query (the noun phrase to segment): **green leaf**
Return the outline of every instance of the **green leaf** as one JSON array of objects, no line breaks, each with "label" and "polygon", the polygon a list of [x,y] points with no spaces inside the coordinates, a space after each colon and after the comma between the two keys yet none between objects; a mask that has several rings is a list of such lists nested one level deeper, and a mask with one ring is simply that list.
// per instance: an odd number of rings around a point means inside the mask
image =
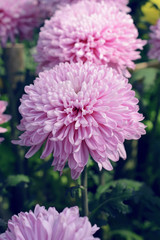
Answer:
[{"label": "green leaf", "polygon": [[122,237],[126,240],[142,240],[144,239],[140,236],[136,234],[129,230],[125,230],[121,229],[119,230],[115,230],[111,232],[111,233],[112,238],[113,236],[117,236],[117,235]]},{"label": "green leaf", "polygon": [[7,179],[7,185],[10,186],[15,186],[22,182],[27,183],[31,182],[30,181],[28,176],[21,174],[17,175],[10,175]]},{"label": "green leaf", "polygon": [[91,219],[97,212],[98,211],[102,211],[111,216],[115,216],[120,213],[125,214],[130,212],[130,209],[128,205],[124,202],[132,197],[133,197],[134,193],[136,188],[139,188],[139,183],[137,183],[137,185],[133,183],[134,181],[125,180],[121,180],[119,181],[115,181],[108,184],[99,188],[95,197],[96,198],[96,202],[98,202],[96,209],[95,207],[91,214]]},{"label": "green leaf", "polygon": [[146,68],[144,69],[138,70],[133,73],[132,76],[132,81],[135,82],[135,81],[140,84],[144,83],[143,84],[143,89],[144,91],[148,91],[151,90],[151,86],[152,88],[155,84],[155,81],[157,77],[157,72],[158,74],[159,70],[154,68]]},{"label": "green leaf", "polygon": [[108,183],[103,186],[100,186],[97,190],[95,197],[97,199],[99,199],[101,195],[107,191],[109,191],[110,188],[115,188],[117,184],[120,184],[122,187],[122,185],[133,191],[137,191],[141,188],[143,184],[137,181],[125,179],[119,179],[121,180],[113,181],[112,181]]},{"label": "green leaf", "polygon": [[138,203],[139,209],[141,204],[142,208],[143,208],[143,217],[144,217],[148,220],[153,224],[153,223],[159,227],[160,227],[160,220],[159,222],[160,216],[160,198],[155,195],[151,188],[150,188],[144,184],[142,184],[142,186],[138,192],[136,194],[133,199],[133,200],[137,205]]}]

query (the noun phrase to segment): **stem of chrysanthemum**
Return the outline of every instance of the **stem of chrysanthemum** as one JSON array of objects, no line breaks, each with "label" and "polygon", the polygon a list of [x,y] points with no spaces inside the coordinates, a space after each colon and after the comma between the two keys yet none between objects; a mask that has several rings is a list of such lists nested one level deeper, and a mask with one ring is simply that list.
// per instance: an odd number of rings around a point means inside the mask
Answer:
[{"label": "stem of chrysanthemum", "polygon": [[158,68],[159,70],[160,66],[160,62],[158,61],[152,61],[148,62],[144,62],[136,64],[135,72],[137,70],[138,70],[146,68]]},{"label": "stem of chrysanthemum", "polygon": [[89,212],[88,203],[88,198],[87,183],[88,178],[87,171],[87,167],[85,167],[84,170],[81,175],[81,179],[82,191],[82,212],[83,216],[88,216]]},{"label": "stem of chrysanthemum", "polygon": [[100,175],[99,179],[100,185],[103,185],[104,187],[105,183],[105,170],[103,168],[100,173]]}]

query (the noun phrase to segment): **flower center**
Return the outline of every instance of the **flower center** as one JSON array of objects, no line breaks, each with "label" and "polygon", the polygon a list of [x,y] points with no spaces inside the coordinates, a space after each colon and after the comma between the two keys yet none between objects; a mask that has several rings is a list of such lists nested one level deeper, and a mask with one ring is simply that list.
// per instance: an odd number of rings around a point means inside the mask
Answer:
[{"label": "flower center", "polygon": [[78,107],[73,107],[73,112],[78,114],[78,113],[80,109],[76,108]]}]

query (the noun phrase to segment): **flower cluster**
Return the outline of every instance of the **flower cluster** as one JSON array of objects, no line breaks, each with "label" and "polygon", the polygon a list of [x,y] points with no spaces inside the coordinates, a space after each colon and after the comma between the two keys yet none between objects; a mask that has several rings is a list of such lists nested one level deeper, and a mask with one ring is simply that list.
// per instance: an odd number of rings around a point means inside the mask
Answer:
[{"label": "flower cluster", "polygon": [[[2,113],[6,110],[7,102],[5,101],[0,101],[0,124],[2,124],[10,120],[11,116],[9,115],[4,114]],[[1,127],[0,128],[0,133],[3,133],[7,131],[5,128]],[[0,138],[0,142],[1,142],[5,139],[2,138]]]},{"label": "flower cluster", "polygon": [[21,104],[19,110],[22,116],[21,124],[18,127],[19,130],[24,131],[19,140],[12,141],[13,143],[31,147],[25,157],[30,158],[42,145],[46,141],[45,148],[41,156],[43,159],[54,151],[54,162],[53,160],[54,169],[62,172],[67,159],[71,171],[71,175],[73,179],[77,179],[87,163],[89,155],[90,154],[99,165],[100,169],[103,167],[108,170],[112,170],[112,166],[109,160],[118,161],[119,157],[126,158],[126,154],[123,144],[125,139],[138,139],[143,134],[145,134],[144,125],[138,121],[144,119],[142,115],[138,113],[138,101],[135,97],[128,80],[111,68],[103,65],[96,65],[89,62],[85,63],[62,63],[50,70],[42,72],[32,85],[25,87],[25,93],[21,100]]},{"label": "flower cluster", "polygon": [[5,1],[0,1],[0,42],[4,47],[9,39],[12,42],[16,41],[15,40],[16,36],[19,36],[20,38],[27,39],[31,38],[33,30],[35,27],[39,26],[40,22],[39,10],[37,6],[37,0],[3,0]]},{"label": "flower cluster", "polygon": [[87,217],[79,217],[79,211],[78,207],[66,208],[59,214],[54,207],[49,207],[48,211],[43,207],[36,205],[34,212],[31,211],[27,212],[21,212],[18,216],[14,215],[10,221],[9,219],[8,226],[8,230],[4,233],[0,235],[0,240],[61,240],[99,240],[99,238],[95,238],[93,235],[99,228],[95,225],[92,227]]},{"label": "flower cluster", "polygon": [[141,57],[137,49],[141,49],[146,42],[138,38],[138,32],[130,15],[123,12],[109,4],[102,2],[89,1],[85,0],[71,5],[67,5],[57,11],[53,17],[49,20],[46,20],[44,27],[41,28],[37,48],[37,53],[35,57],[36,62],[38,62],[38,72],[51,68],[60,62],[77,62],[80,60],[84,62],[89,61],[98,64],[105,64],[110,67],[114,68],[120,72],[125,72],[127,67],[133,69],[135,65],[133,61]]},{"label": "flower cluster", "polygon": [[[141,122],[144,116],[139,113],[138,101],[133,90],[126,77],[129,73],[127,68],[134,69],[135,65],[133,61],[141,57],[138,49],[142,49],[146,42],[138,38],[138,32],[130,15],[126,13],[131,10],[127,7],[128,0],[86,0],[82,1],[78,0],[6,0],[0,2],[0,41],[4,47],[9,38],[14,43],[16,35],[28,39],[32,34],[33,28],[39,25],[41,19],[53,15],[51,19],[46,21],[40,32],[35,59],[38,64],[39,75],[31,85],[25,87],[25,93],[22,97],[19,111],[22,116],[21,122],[17,128],[22,132],[18,139],[11,142],[30,148],[25,157],[30,159],[42,146],[43,150],[41,157],[43,159],[52,154],[54,158],[53,162],[54,170],[62,173],[67,162],[71,171],[71,177],[77,180],[87,164],[90,155],[101,169],[113,170],[111,161],[116,162],[119,158],[126,159],[126,153],[124,145],[125,140],[138,139],[145,133],[145,125]],[[87,217],[80,217],[78,207],[66,208],[59,214],[53,206],[47,210],[37,204],[34,211],[22,212],[9,219],[7,232],[0,234],[0,240],[100,240],[92,235],[99,229],[96,225],[92,226]],[[0,124],[10,119],[10,115],[2,115],[6,107],[6,102],[0,100]],[[0,128],[0,132],[6,132],[4,128]],[[156,32],[153,26],[152,30]]]},{"label": "flower cluster", "polygon": [[160,62],[160,18],[157,22],[157,24],[150,27],[150,31],[151,30],[149,43],[151,44],[151,48],[148,53],[149,58],[152,59],[158,59]]}]

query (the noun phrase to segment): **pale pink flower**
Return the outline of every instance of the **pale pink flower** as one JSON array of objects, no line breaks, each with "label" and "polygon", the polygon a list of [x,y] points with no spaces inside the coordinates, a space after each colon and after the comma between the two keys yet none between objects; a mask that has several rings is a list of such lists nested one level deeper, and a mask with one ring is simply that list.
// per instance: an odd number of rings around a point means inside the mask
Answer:
[{"label": "pale pink flower", "polygon": [[99,64],[105,64],[116,69],[120,72],[125,72],[127,67],[133,69],[135,66],[133,60],[140,58],[140,53],[136,49],[141,49],[146,42],[138,38],[138,32],[130,15],[118,10],[117,8],[103,2],[99,3],[94,1],[81,1],[71,5],[67,5],[56,12],[54,16],[50,20],[46,20],[44,27],[41,28],[37,48],[37,53],[35,57],[36,62],[38,62],[38,72],[51,68],[60,62],[77,62],[80,60],[84,62],[89,61]]},{"label": "pale pink flower", "polygon": [[[125,12],[130,12],[131,10],[127,5],[129,4],[129,0],[104,0],[104,2],[107,2],[111,4],[115,4],[117,6],[115,7],[119,7],[117,8]],[[96,0],[99,1],[103,1],[101,0]]]},{"label": "pale pink flower", "polygon": [[[10,120],[11,116],[6,114],[3,114],[3,113],[6,109],[7,105],[8,105],[6,101],[0,101],[0,124],[2,124]],[[2,127],[0,127],[0,133],[4,133],[8,130]],[[0,144],[4,139],[5,138],[0,138]]]},{"label": "pale pink flower", "polygon": [[158,59],[160,62],[160,18],[157,22],[157,24],[150,27],[151,32],[149,36],[150,36],[149,44],[151,44],[151,48],[148,53],[149,58],[152,59]]},{"label": "pale pink flower", "polygon": [[92,228],[90,221],[89,223],[88,217],[79,217],[79,211],[78,207],[65,208],[61,213],[58,213],[54,207],[51,207],[47,210],[43,207],[36,205],[34,212],[31,211],[27,212],[22,212],[17,215],[14,215],[10,221],[9,219],[8,226],[8,230],[4,233],[0,235],[0,240],[101,240],[98,238],[96,238],[92,235],[99,229],[95,224]]},{"label": "pale pink flower", "polygon": [[[73,4],[77,2],[82,1],[82,0],[37,0],[39,1],[39,5],[41,9],[41,11],[45,19],[46,18],[51,17],[55,12],[58,9],[66,4]],[[129,1],[130,0],[105,0],[103,1],[110,4],[110,5],[118,7],[121,10],[125,12],[130,12],[130,8],[127,5]],[[92,1],[101,2],[104,0],[89,0]],[[86,0],[83,0],[84,1]]]},{"label": "pale pink flower", "polygon": [[138,121],[143,120],[143,116],[138,113],[138,101],[135,97],[135,92],[131,90],[132,86],[128,82],[128,80],[111,68],[103,65],[98,66],[88,62],[83,65],[82,63],[62,63],[56,66],[52,69],[41,72],[32,85],[24,87],[26,94],[23,95],[19,109],[22,119],[18,129],[25,132],[20,136],[20,140],[14,140],[12,143],[31,147],[26,155],[27,159],[40,149],[43,143],[45,143],[45,147],[41,156],[43,159],[53,152],[54,158],[53,165],[55,170],[62,172],[67,160],[71,171],[71,175],[73,179],[77,179],[87,163],[90,154],[98,164],[100,169],[112,170],[112,166],[109,160],[118,161],[119,157],[126,158],[126,154],[123,143],[127,139],[136,139],[140,138],[142,134],[145,134],[144,125]]},{"label": "pale pink flower", "polygon": [[31,39],[34,28],[39,26],[40,22],[40,18],[39,14],[40,14],[38,7],[37,0],[1,0],[0,3],[0,41],[3,47],[4,46],[5,46],[7,41],[9,40],[12,42],[14,42],[17,36],[23,39]]}]

